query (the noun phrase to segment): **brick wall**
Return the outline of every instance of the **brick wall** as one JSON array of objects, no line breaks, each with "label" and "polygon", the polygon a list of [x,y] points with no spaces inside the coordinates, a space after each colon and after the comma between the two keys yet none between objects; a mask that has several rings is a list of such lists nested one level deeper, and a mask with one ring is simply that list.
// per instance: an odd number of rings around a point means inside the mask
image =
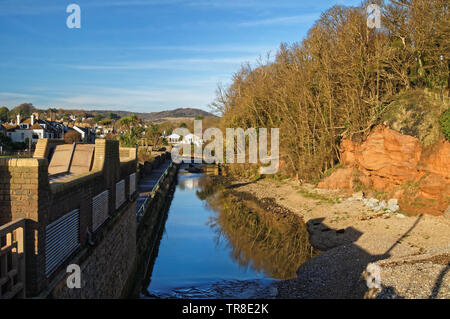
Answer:
[{"label": "brick wall", "polygon": [[[112,222],[116,222],[123,217],[126,227],[119,227],[115,236],[119,236],[122,242],[125,237],[131,240],[135,237],[135,197],[129,195],[129,175],[136,172],[137,159],[130,155],[125,162],[120,162],[118,141],[104,140],[96,140],[93,167],[91,172],[59,181],[49,183],[48,170],[48,157],[54,144],[50,140],[40,141],[33,159],[0,159],[0,225],[21,218],[27,218],[26,248],[27,278],[27,296],[35,296],[49,289],[58,279],[75,257],[87,249],[92,248],[88,242],[96,241],[98,245],[103,238],[109,238],[114,235],[114,231],[110,234],[106,231]],[[51,274],[47,277],[45,273],[45,250],[46,226],[75,209],[79,209],[79,248],[75,251]],[[92,198],[106,190],[109,191],[108,211],[109,219],[94,232],[92,228]],[[115,192],[116,182],[123,179],[126,183],[126,202],[116,211],[115,202]],[[112,248],[116,252],[103,260],[110,262],[120,260],[121,255],[127,256],[127,250],[133,255],[133,249]],[[122,149],[129,154],[133,155],[133,150]],[[127,218],[121,215],[124,211],[128,213]],[[134,219],[128,216],[132,210]],[[108,245],[112,245],[110,240]]]},{"label": "brick wall", "polygon": [[[79,264],[81,269],[81,289],[71,289],[67,288],[67,274],[61,278],[50,292],[49,297],[56,298],[86,299],[99,298],[120,298],[128,280],[135,268],[136,248],[136,208],[135,204],[129,205],[121,215],[120,218],[110,225],[101,241],[88,253],[88,257],[84,257],[84,261],[74,259],[72,262]],[[79,259],[83,259],[82,255]]]},{"label": "brick wall", "polygon": [[49,159],[50,155],[51,156],[54,149],[57,145],[64,144],[64,140],[60,139],[52,139],[42,138],[44,139],[39,139],[36,145],[35,151],[33,157],[34,158],[45,158]]}]

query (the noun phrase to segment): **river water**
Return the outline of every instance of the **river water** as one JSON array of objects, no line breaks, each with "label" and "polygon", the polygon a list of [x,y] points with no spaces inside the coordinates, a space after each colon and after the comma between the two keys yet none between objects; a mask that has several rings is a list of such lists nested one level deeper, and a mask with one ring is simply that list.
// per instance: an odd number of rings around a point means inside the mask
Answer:
[{"label": "river water", "polygon": [[238,202],[233,202],[223,197],[209,176],[192,173],[185,173],[180,170],[178,182],[170,208],[149,284],[143,298],[273,298],[277,296],[276,281],[295,277],[295,271],[301,263],[307,259],[304,230],[299,234],[290,221],[283,222],[281,218],[276,217],[276,222],[272,221],[270,216],[262,216],[263,212],[255,212],[242,208]]}]

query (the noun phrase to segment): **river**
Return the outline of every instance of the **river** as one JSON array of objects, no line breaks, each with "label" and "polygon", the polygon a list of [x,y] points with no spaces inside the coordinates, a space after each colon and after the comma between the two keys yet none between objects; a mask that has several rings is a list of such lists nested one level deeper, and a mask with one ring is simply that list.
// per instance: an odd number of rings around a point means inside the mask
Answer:
[{"label": "river", "polygon": [[242,206],[242,202],[238,199],[223,195],[216,182],[212,181],[210,176],[193,173],[187,173],[180,170],[178,181],[153,269],[147,290],[142,298],[275,298],[277,294],[276,281],[296,277],[295,272],[299,265],[308,259],[309,248],[304,224],[297,224],[289,219],[266,212],[254,207]]}]

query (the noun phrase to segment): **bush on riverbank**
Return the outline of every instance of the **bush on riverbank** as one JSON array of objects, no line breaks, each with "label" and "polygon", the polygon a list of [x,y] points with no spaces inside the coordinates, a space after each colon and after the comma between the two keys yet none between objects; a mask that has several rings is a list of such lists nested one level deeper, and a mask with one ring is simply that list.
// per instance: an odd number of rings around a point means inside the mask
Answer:
[{"label": "bush on riverbank", "polygon": [[450,109],[449,109],[443,113],[440,119],[440,121],[441,129],[443,133],[447,140],[450,140]]}]

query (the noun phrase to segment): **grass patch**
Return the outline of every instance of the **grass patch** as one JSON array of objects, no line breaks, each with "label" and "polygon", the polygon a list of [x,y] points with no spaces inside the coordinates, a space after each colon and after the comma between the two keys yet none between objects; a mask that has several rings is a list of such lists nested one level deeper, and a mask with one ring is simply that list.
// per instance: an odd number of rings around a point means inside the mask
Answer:
[{"label": "grass patch", "polygon": [[334,204],[338,203],[338,201],[334,199],[312,192],[309,191],[305,189],[301,189],[296,193],[300,193],[303,197],[321,201],[324,202],[326,202],[330,204]]}]

